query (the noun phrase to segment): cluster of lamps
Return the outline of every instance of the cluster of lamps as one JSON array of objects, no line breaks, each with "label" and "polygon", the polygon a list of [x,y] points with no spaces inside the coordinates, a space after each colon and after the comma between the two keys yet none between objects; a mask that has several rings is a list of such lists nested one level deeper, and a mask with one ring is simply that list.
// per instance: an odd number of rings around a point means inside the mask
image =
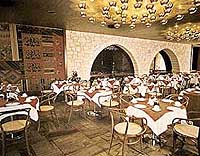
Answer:
[{"label": "cluster of lamps", "polygon": [[175,25],[174,27],[170,28],[163,34],[167,40],[171,40],[171,41],[175,40],[176,41],[200,41],[200,25],[188,23],[187,24],[179,25]]},{"label": "cluster of lamps", "polygon": [[[113,25],[115,29],[116,28],[120,28],[123,25],[129,25],[130,28],[135,28],[136,24],[141,23],[145,25],[146,27],[150,27],[151,26],[153,22],[158,21],[162,24],[165,25],[172,16],[171,14],[172,14],[176,0],[80,0],[79,7],[81,17],[87,17],[89,21],[89,22],[93,23],[96,21],[102,25],[103,26],[109,25]],[[188,8],[188,13],[190,14],[194,14],[197,10],[198,6],[200,6],[200,0],[193,0],[192,4],[190,8]],[[176,19],[180,21],[184,18],[184,14],[176,14]]]}]

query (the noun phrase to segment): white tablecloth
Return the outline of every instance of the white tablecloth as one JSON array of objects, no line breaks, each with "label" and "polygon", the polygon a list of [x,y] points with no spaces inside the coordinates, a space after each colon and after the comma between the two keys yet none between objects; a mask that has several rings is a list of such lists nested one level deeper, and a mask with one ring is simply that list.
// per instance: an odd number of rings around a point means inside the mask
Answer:
[{"label": "white tablecloth", "polygon": [[151,118],[146,112],[141,109],[136,108],[132,106],[129,106],[127,109],[127,114],[128,116],[143,117],[147,119],[147,124],[151,129],[155,135],[156,133],[157,137],[159,135],[166,131],[168,127],[167,126],[171,124],[174,118],[183,118],[187,119],[187,116],[186,109],[182,109],[178,108],[176,110],[172,111],[166,113],[157,120],[156,121]]},{"label": "white tablecloth", "polygon": [[[30,112],[30,118],[35,121],[37,121],[39,117],[38,116],[39,104],[39,100],[38,98],[38,103],[36,104],[36,108],[32,106],[29,104],[22,104],[11,106],[0,107],[0,113],[4,113],[5,112],[14,110],[18,110],[26,108],[30,108],[31,109]],[[2,119],[0,116],[0,120]]]},{"label": "white tablecloth", "polygon": [[[112,93],[112,91],[111,90],[107,91],[106,90],[102,90],[98,92],[92,97],[88,96],[85,92],[86,91],[81,91],[81,90],[77,92],[77,95],[80,95],[81,97],[81,95],[86,97],[88,100],[92,101],[100,107],[101,107],[101,103],[100,105],[98,98],[99,99],[100,96],[105,95],[111,95]],[[106,98],[110,98],[108,97],[104,98],[101,98],[101,100],[109,100]]]},{"label": "white tablecloth", "polygon": [[[59,94],[63,91],[68,90],[72,90],[77,89],[79,88],[74,88],[74,86],[76,82],[71,82],[69,83],[68,81],[64,80],[62,81],[57,81],[51,84],[51,88],[53,91],[54,92],[58,95]],[[57,86],[59,83],[60,86],[59,87]]]}]

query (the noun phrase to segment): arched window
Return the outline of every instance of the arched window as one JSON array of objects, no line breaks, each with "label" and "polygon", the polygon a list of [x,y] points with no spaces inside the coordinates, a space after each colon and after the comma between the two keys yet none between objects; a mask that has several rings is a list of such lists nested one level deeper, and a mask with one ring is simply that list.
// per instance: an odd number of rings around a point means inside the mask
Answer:
[{"label": "arched window", "polygon": [[163,50],[161,50],[154,58],[151,64],[150,71],[150,72],[155,73],[168,73],[172,72],[172,63],[169,55]]},{"label": "arched window", "polygon": [[91,72],[91,76],[99,74],[110,76],[119,76],[130,75],[134,75],[134,69],[133,64],[130,58],[126,52],[121,48],[115,45],[112,45],[102,50],[96,58],[92,66]]}]

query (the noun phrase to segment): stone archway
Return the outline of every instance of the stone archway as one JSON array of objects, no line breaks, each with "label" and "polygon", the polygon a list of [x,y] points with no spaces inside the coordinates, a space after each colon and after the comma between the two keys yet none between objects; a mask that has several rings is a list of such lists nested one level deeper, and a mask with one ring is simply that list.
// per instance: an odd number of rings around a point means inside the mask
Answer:
[{"label": "stone archway", "polygon": [[[127,71],[130,66],[130,70],[132,74],[133,75],[138,73],[138,67],[135,60],[132,56],[130,52],[127,49],[120,45],[116,44],[110,44],[110,45],[102,47],[103,46],[97,47],[96,46],[95,52],[95,56],[93,56],[93,61],[91,61],[92,64],[90,66],[90,71],[95,71],[100,68],[99,66],[101,66],[102,66],[102,63],[100,63],[100,60],[102,60],[102,56],[110,57],[111,58],[117,62],[115,65],[116,73],[121,71],[122,74],[125,70]],[[122,66],[120,67],[127,66],[123,69],[121,68],[119,69],[120,65],[119,67],[118,63],[119,64],[122,63]],[[109,48],[115,48],[118,50],[114,51],[113,50],[113,49],[110,50]],[[121,63],[120,59],[123,60]],[[119,58],[122,57],[123,59]],[[106,60],[108,60],[107,57]],[[98,66],[98,63],[100,65]],[[118,58],[115,57],[117,56]],[[97,67],[96,66],[97,63]],[[104,70],[103,68],[102,70]],[[106,54],[107,53],[109,54]],[[110,56],[111,55],[113,56]]]},{"label": "stone archway", "polygon": [[[179,62],[177,57],[173,51],[169,49],[163,49],[161,50],[157,53],[154,55],[154,60],[153,58],[152,62],[155,61],[156,56],[159,54],[162,56],[165,63],[167,73],[168,72],[176,72],[174,73],[180,72],[180,67]],[[150,70],[151,68],[151,64],[149,68]]]}]

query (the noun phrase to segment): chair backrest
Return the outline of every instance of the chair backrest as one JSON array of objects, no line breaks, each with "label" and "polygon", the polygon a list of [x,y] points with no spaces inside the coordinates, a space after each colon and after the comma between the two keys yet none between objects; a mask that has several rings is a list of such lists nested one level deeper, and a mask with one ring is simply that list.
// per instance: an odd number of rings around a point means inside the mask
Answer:
[{"label": "chair backrest", "polygon": [[98,103],[101,104],[106,101],[111,101],[112,99],[112,94],[105,94],[107,95],[102,95],[98,97]]},{"label": "chair backrest", "polygon": [[0,99],[4,99],[5,97],[5,95],[1,93],[0,95]]},{"label": "chair backrest", "polygon": [[87,98],[83,95],[80,95],[74,94],[68,91],[63,92],[65,93],[65,101],[66,103],[71,102],[71,106],[73,107],[75,99],[76,100],[82,100],[82,101],[86,99]]},{"label": "chair backrest", "polygon": [[[20,109],[4,112],[0,114],[0,118],[1,122],[0,121],[1,131],[4,132],[15,132],[22,131],[26,129],[29,123],[30,118],[29,113],[30,115],[30,108],[23,108],[25,109]],[[15,123],[15,124],[8,124],[6,125],[8,126],[4,126],[4,125],[9,122]],[[17,123],[19,122],[20,123],[20,127],[14,127],[19,125],[19,124],[16,124]],[[9,130],[7,129],[11,130],[9,131],[7,131]]]},{"label": "chair backrest", "polygon": [[55,93],[50,93],[44,96],[44,97],[40,102],[40,106],[45,104],[50,105],[54,104],[57,97],[57,94]]},{"label": "chair backrest", "polygon": [[200,129],[200,111],[189,111],[188,114],[188,119],[192,119],[193,121],[193,123],[194,125],[199,127]]},{"label": "chair backrest", "polygon": [[171,94],[167,96],[164,98],[169,99],[174,101],[178,101],[187,108],[189,102],[189,98],[188,97],[184,95],[184,96],[177,94]]},{"label": "chair backrest", "polygon": [[125,136],[127,134],[127,130],[128,130],[129,123],[134,123],[132,122],[139,124],[142,128],[142,130],[140,134],[144,134],[146,132],[147,128],[147,120],[144,118],[137,118],[133,116],[131,117],[126,116],[125,111],[124,109],[110,109],[111,122],[112,132],[114,129],[115,125],[122,122],[126,122],[127,123],[125,132]]},{"label": "chair backrest", "polygon": [[80,85],[84,88],[89,88],[90,86],[90,81],[85,80],[81,80],[80,83]]},{"label": "chair backrest", "polygon": [[132,99],[137,98],[137,96],[136,95],[126,94],[121,94],[120,97],[120,102],[121,106],[127,107],[127,105],[128,107]]}]

